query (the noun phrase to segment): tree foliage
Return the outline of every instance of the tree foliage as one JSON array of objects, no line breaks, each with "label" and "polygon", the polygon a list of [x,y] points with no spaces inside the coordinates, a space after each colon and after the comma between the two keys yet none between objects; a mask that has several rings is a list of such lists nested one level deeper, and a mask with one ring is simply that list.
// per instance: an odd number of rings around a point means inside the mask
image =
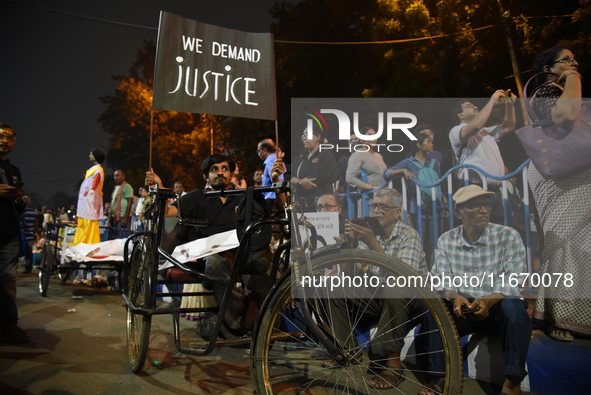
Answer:
[{"label": "tree foliage", "polygon": [[[517,93],[507,41],[506,26],[511,35],[523,81],[533,75],[532,64],[536,53],[561,41],[571,46],[580,64],[580,70],[584,76],[591,56],[591,0],[564,0],[560,2],[544,0],[367,0],[304,0],[297,2],[279,1],[269,10],[276,22],[270,27],[275,39],[276,78],[280,139],[289,153],[291,98],[305,97],[488,97],[495,89],[511,89]],[[169,184],[180,178],[189,189],[203,186],[200,164],[211,149],[211,128],[214,132],[214,151],[230,152],[241,166],[244,176],[263,166],[255,152],[257,141],[275,135],[275,123],[266,121],[154,110],[152,159],[154,170]],[[145,42],[127,76],[114,76],[120,85],[112,95],[101,97],[107,108],[98,120],[111,138],[107,162],[112,167],[120,167],[127,172],[128,181],[135,186],[142,184],[149,161],[150,116],[155,50],[154,42]],[[311,44],[316,43],[370,42],[404,40],[396,43],[340,45]],[[585,97],[591,88],[583,83]],[[435,37],[427,40],[407,41],[424,37]]]}]

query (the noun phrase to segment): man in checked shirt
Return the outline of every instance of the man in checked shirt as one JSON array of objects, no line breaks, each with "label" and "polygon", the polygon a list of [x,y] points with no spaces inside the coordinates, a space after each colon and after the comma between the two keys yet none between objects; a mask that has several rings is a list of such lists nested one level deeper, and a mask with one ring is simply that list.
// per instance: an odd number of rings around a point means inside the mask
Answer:
[{"label": "man in checked shirt", "polygon": [[[518,232],[511,228],[489,222],[493,201],[495,194],[487,191],[476,185],[470,185],[458,190],[453,197],[456,215],[462,220],[462,225],[443,234],[438,240],[439,255],[430,273],[442,279],[441,285],[437,290],[444,293],[445,303],[451,312],[460,336],[471,333],[482,332],[499,335],[502,339],[505,362],[504,373],[506,379],[503,385],[501,394],[514,395],[521,393],[520,384],[527,374],[525,367],[532,330],[532,324],[527,311],[527,303],[521,299],[521,287],[512,287],[506,280],[512,273],[527,273],[525,249]],[[442,392],[445,382],[442,377],[433,376],[430,382],[422,388],[420,394],[429,395]],[[442,353],[429,354],[429,372],[445,372],[445,362]],[[442,350],[441,340],[437,335],[428,339],[430,350]],[[474,277],[485,278],[482,285],[471,287],[464,278]],[[456,276],[456,285],[462,277],[462,285],[456,286],[443,278],[452,279]],[[437,327],[430,316],[427,331]],[[505,283],[501,282],[500,274],[505,274]],[[466,312],[467,308],[476,308],[476,312]]]},{"label": "man in checked shirt", "polygon": [[[333,328],[342,345],[351,355],[353,364],[361,362],[362,351],[354,335],[351,323],[357,320],[356,314],[363,311],[363,319],[373,319],[372,324],[378,323],[369,357],[371,361],[368,368],[368,373],[374,376],[368,384],[378,390],[394,388],[406,379],[400,359],[400,353],[404,344],[404,339],[410,329],[418,324],[418,318],[425,310],[424,303],[419,299],[410,297],[406,291],[396,288],[381,288],[357,288],[354,297],[334,297],[330,298]],[[417,232],[400,221],[402,210],[402,196],[395,190],[386,188],[374,193],[371,208],[371,216],[378,220],[386,237],[378,235],[369,227],[345,221],[345,235],[349,243],[354,247],[389,255],[400,260],[420,272],[425,272],[427,268],[421,240]],[[384,277],[385,273],[376,272],[377,266],[369,266],[366,270],[370,276]],[[329,368],[337,367],[336,361],[330,361],[323,366]]]}]

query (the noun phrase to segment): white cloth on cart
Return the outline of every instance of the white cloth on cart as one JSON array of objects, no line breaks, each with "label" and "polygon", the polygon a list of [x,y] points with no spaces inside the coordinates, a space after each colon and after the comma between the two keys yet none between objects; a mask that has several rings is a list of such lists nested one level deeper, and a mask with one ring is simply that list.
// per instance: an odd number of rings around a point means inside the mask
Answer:
[{"label": "white cloth on cart", "polygon": [[94,244],[89,244],[81,243],[75,246],[66,249],[65,254],[66,261],[86,262],[107,261],[124,261],[123,252],[126,239],[116,239]]}]

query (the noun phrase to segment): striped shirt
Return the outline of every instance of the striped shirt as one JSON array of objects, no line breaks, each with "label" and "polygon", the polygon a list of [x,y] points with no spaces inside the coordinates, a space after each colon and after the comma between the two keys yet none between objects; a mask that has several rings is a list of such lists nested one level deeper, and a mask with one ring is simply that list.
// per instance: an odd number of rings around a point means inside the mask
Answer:
[{"label": "striped shirt", "polygon": [[34,238],[34,234],[35,224],[37,221],[37,213],[31,208],[27,207],[23,213],[21,213],[20,221],[22,222],[23,231],[28,241],[32,242]]},{"label": "striped shirt", "polygon": [[[443,234],[438,240],[439,253],[436,262],[431,271],[431,275],[437,275],[441,280],[441,286],[436,289],[442,291],[450,290],[469,295],[477,299],[487,296],[493,293],[498,293],[508,296],[521,297],[521,280],[519,286],[511,287],[509,281],[509,276],[513,273],[517,274],[517,279],[522,280],[519,274],[527,272],[525,248],[518,232],[510,227],[489,223],[478,240],[472,246],[463,238],[463,225],[453,229]],[[456,284],[450,283],[455,275]]]},{"label": "striped shirt", "polygon": [[[417,232],[413,229],[405,225],[401,222],[396,222],[389,238],[385,240],[380,236],[376,234],[376,239],[386,254],[396,258],[406,263],[419,272],[427,272],[426,262],[421,240]],[[368,245],[361,241],[359,241],[358,249],[370,249]]]}]

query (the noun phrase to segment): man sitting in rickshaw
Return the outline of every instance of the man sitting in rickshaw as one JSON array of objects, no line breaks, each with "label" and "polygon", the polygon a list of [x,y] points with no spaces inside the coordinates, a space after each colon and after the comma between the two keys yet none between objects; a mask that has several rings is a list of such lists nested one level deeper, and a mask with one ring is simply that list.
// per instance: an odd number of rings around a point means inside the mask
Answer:
[{"label": "man sitting in rickshaw", "polygon": [[[237,217],[236,213],[242,196],[213,197],[206,197],[203,192],[234,189],[231,180],[231,176],[235,169],[235,162],[226,155],[214,154],[207,157],[202,164],[202,171],[204,179],[211,185],[211,189],[195,190],[184,195],[166,208],[165,217],[174,217],[178,215],[179,207],[183,217],[208,221],[207,227],[187,227],[179,232],[172,244],[171,249],[179,245],[198,239],[207,237],[230,230],[237,229]],[[260,273],[243,277],[246,286],[251,292],[245,295],[245,289],[239,290],[234,288],[224,317],[225,325],[234,335],[242,335],[251,330],[254,325],[260,306],[265,296],[269,292],[272,282],[268,273],[271,263],[271,253],[268,248],[266,253],[260,254],[257,263]],[[197,266],[205,264],[204,273],[209,276],[224,278],[230,277],[234,255],[235,251],[226,251],[223,256],[217,254],[206,257],[201,262],[197,262]],[[226,287],[222,284],[212,283],[204,280],[203,287],[213,291],[216,301],[220,306]],[[211,336],[215,325],[216,315],[209,320],[198,324],[197,331],[202,337],[207,338]],[[152,170],[146,173],[147,186],[157,185],[162,186],[161,180]]]}]

